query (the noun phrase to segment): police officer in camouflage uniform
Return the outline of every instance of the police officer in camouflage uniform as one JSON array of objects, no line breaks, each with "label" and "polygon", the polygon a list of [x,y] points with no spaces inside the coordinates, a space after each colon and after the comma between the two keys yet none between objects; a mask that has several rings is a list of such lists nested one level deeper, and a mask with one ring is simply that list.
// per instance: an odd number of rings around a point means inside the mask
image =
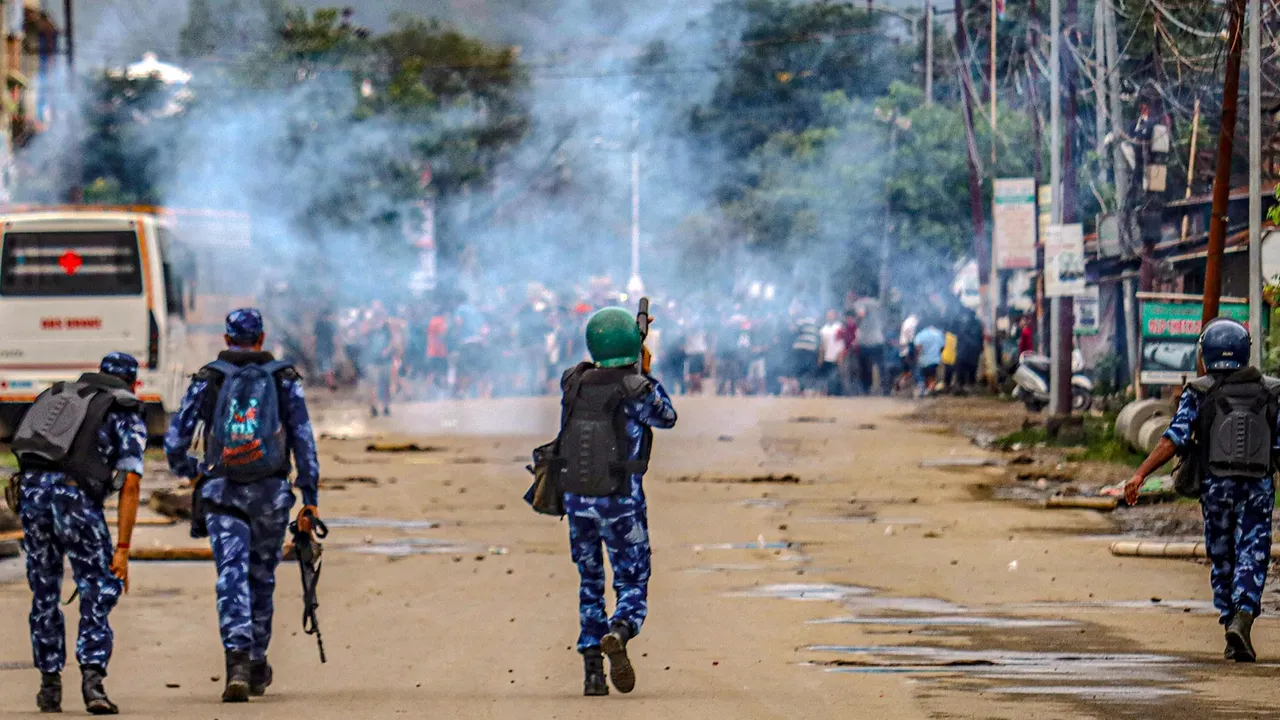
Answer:
[{"label": "police officer in camouflage uniform", "polygon": [[[245,702],[250,695],[262,696],[272,681],[272,669],[266,658],[271,636],[276,568],[281,560],[290,511],[295,502],[286,469],[283,473],[245,484],[210,475],[216,458],[198,459],[188,454],[199,423],[204,423],[206,448],[220,377],[208,367],[195,376],[165,436],[165,450],[174,475],[197,479],[192,535],[209,535],[218,572],[216,591],[220,631],[226,655],[227,673],[223,702]],[[311,516],[318,516],[318,465],[317,452],[300,376],[290,367],[276,373],[281,422],[297,473],[294,483],[302,495],[303,508],[297,521],[302,532],[311,532]],[[239,367],[249,364],[265,365],[274,359],[262,349],[265,334],[261,314],[255,309],[239,309],[226,318],[226,349],[218,359]]]},{"label": "police officer in camouflage uniform", "polygon": [[1125,487],[1126,499],[1133,505],[1146,478],[1177,454],[1198,467],[1207,554],[1212,564],[1211,579],[1214,604],[1226,629],[1225,659],[1251,663],[1257,658],[1250,638],[1251,625],[1261,611],[1261,597],[1268,570],[1272,537],[1271,521],[1275,502],[1273,459],[1280,450],[1280,426],[1277,422],[1280,380],[1264,376],[1255,368],[1247,366],[1251,343],[1247,328],[1232,319],[1218,318],[1206,325],[1199,340],[1201,360],[1208,374],[1189,384],[1182,394],[1173,421],[1159,443]]},{"label": "police officer in camouflage uniform", "polygon": [[[106,695],[103,684],[115,640],[107,618],[128,586],[129,547],[136,514],[147,432],[139,401],[132,395],[138,368],[137,360],[125,353],[110,353],[100,364],[100,373],[86,373],[78,381],[86,391],[103,392],[101,405],[90,404],[65,460],[52,462],[40,457],[39,439],[33,442],[28,424],[20,425],[13,446],[20,463],[20,515],[23,527],[28,581],[33,594],[30,624],[34,663],[43,675],[37,703],[41,712],[61,712],[62,689],[61,675],[66,659],[64,617],[59,607],[63,576],[63,557],[69,558],[80,600],[80,620],[76,654],[81,670],[83,699],[90,714],[114,714],[119,711]],[[102,507],[106,495],[119,491],[119,541],[114,550]],[[39,396],[28,416],[40,415],[43,402],[57,387]]]},{"label": "police officer in camouflage uniform", "polygon": [[[649,356],[635,318],[623,308],[606,308],[596,313],[586,325],[586,343],[594,363],[584,363],[567,371],[562,379],[563,399],[560,456],[567,461],[565,503],[572,554],[580,575],[580,633],[576,647],[584,658],[584,696],[608,695],[603,668],[603,655],[610,657],[610,679],[621,693],[632,691],[636,677],[626,652],[627,643],[640,632],[647,613],[647,589],[650,576],[650,552],[646,504],[642,481],[651,445],[652,428],[672,428],[676,421],[675,409],[661,384],[649,375]],[[604,553],[607,549],[613,571],[616,606],[611,618],[606,614]],[[604,453],[603,462],[582,461],[585,455],[599,456]]]}]

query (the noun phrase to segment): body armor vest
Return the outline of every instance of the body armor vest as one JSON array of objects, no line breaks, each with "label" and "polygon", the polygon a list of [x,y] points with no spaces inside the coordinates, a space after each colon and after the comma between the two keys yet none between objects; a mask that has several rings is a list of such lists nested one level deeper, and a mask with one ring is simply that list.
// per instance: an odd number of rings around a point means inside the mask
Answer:
[{"label": "body armor vest", "polygon": [[14,437],[12,449],[23,471],[57,471],[65,473],[93,500],[101,502],[110,483],[113,469],[101,454],[97,444],[98,433],[109,411],[115,407],[138,412],[142,403],[131,393],[127,384],[114,376],[98,373],[86,373],[73,383],[58,383],[40,395],[26,414]]},{"label": "body armor vest", "polygon": [[642,474],[647,470],[648,432],[644,435],[640,459],[629,460],[630,439],[626,432],[625,402],[641,397],[647,392],[648,382],[634,367],[611,369],[581,367],[569,373],[565,382],[564,407],[565,423],[559,438],[557,451],[560,488],[565,492],[590,496],[608,496],[629,492],[629,479],[632,474]]}]

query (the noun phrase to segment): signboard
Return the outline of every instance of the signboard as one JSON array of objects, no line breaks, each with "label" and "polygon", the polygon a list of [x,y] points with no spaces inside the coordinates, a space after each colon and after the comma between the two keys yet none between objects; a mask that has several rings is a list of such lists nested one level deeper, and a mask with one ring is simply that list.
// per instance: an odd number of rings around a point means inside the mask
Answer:
[{"label": "signboard", "polygon": [[[1180,385],[1197,376],[1198,337],[1201,329],[1202,303],[1191,301],[1167,301],[1143,299],[1140,314],[1141,364],[1140,383],[1152,385]],[[1247,303],[1222,300],[1219,314],[1248,325],[1249,308]]]},{"label": "signboard", "polygon": [[1074,298],[1074,316],[1075,320],[1074,333],[1078,336],[1098,336],[1100,325],[1100,307],[1099,290],[1096,285],[1087,287],[1085,293]]},{"label": "signboard", "polygon": [[1046,266],[1045,287],[1045,295],[1049,297],[1072,297],[1085,294],[1085,267],[1083,233],[1083,226],[1079,224],[1048,226],[1045,238],[1045,262]]},{"label": "signboard", "polygon": [[1014,179],[998,179],[994,181],[993,218],[993,242],[996,267],[1003,270],[1017,270],[1036,269],[1036,242],[1037,220],[1035,196],[1036,184],[1033,178]]}]

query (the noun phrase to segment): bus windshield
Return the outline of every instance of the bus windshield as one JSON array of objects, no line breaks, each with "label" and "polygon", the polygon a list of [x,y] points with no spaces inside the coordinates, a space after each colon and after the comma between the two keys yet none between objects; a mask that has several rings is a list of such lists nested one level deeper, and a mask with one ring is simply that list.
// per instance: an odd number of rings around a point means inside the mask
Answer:
[{"label": "bus windshield", "polygon": [[101,296],[135,296],[143,293],[143,281],[137,232],[123,230],[83,232],[67,231],[11,232],[4,234],[0,254],[0,296],[21,297]]}]

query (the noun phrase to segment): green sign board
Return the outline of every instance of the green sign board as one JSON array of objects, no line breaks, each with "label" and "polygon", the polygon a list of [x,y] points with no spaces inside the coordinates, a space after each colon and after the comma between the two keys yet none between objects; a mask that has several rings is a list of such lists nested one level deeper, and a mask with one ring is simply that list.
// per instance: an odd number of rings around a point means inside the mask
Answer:
[{"label": "green sign board", "polygon": [[[1202,304],[1198,302],[1180,302],[1143,300],[1141,310],[1141,367],[1140,380],[1143,384],[1164,385],[1180,385],[1197,375],[1197,343],[1201,328]],[[1219,316],[1231,318],[1248,326],[1249,310],[1247,303],[1222,302]]]}]

